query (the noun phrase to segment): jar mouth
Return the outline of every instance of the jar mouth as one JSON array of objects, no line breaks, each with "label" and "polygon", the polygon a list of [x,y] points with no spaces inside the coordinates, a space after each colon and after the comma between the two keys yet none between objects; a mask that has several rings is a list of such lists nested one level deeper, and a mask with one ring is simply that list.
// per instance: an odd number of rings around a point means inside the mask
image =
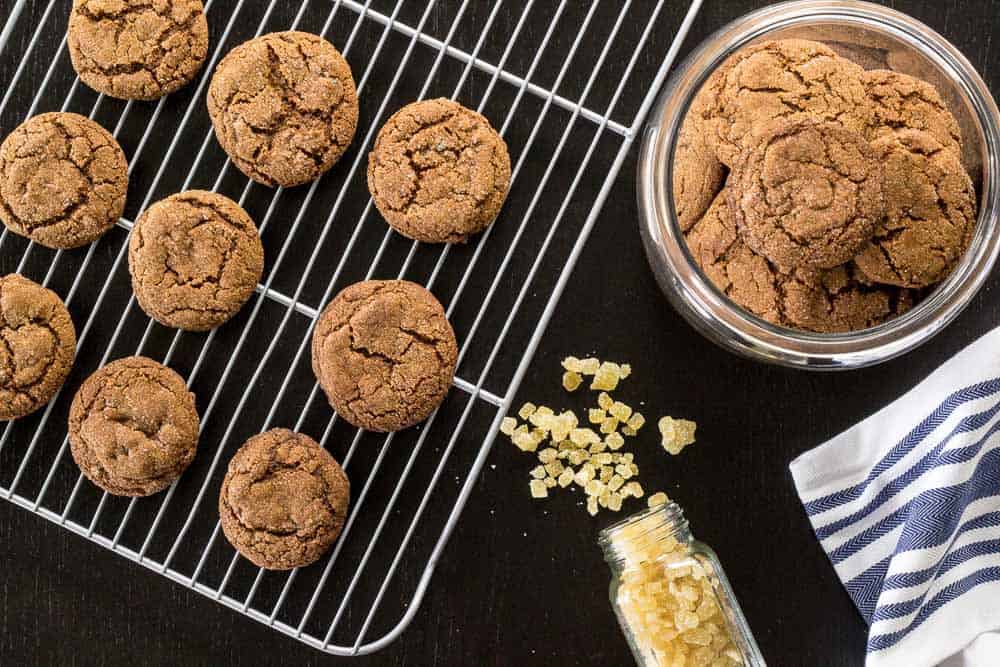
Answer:
[{"label": "jar mouth", "polygon": [[647,549],[655,543],[668,538],[673,538],[679,543],[690,540],[687,521],[680,506],[671,501],[635,513],[607,527],[599,532],[598,541],[608,562],[621,563],[629,561],[634,553]]},{"label": "jar mouth", "polygon": [[[965,57],[939,34],[907,15],[882,6],[850,0],[799,0],[762,8],[727,25],[706,40],[685,61],[666,84],[647,122],[639,158],[637,188],[642,236],[653,273],[677,310],[702,334],[726,348],[754,359],[800,368],[826,370],[863,367],[891,359],[925,342],[957,317],[985,281],[1000,251],[1000,238],[996,232],[1000,213],[1000,113],[985,83]],[[815,333],[773,325],[742,309],[717,290],[692,259],[677,220],[672,194],[673,149],[679,128],[695,95],[712,71],[737,49],[760,39],[798,36],[820,40],[839,33],[862,32],[866,39],[877,40],[936,75],[957,103],[966,143],[972,148],[965,162],[980,167],[972,178],[979,183],[980,204],[977,225],[968,249],[948,277],[908,312],[869,329],[842,333]]]}]

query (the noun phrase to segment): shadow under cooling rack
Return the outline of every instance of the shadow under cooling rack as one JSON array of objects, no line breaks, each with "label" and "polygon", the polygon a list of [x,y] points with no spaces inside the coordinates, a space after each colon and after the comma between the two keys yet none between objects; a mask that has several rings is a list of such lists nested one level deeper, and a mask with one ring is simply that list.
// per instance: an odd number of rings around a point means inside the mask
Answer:
[{"label": "shadow under cooling rack", "polygon": [[[0,129],[4,135],[35,113],[60,110],[85,114],[111,130],[129,156],[129,200],[121,224],[85,249],[52,252],[5,231],[0,236],[0,273],[20,272],[56,291],[68,305],[78,330],[78,356],[65,388],[43,411],[0,428],[0,496],[123,556],[313,647],[342,656],[376,651],[394,640],[414,617],[504,417],[592,227],[701,2],[437,2],[314,0],[300,3],[206,0],[212,46],[204,70],[187,88],[154,103],[125,102],[98,95],[79,82],[70,66],[64,33],[71,0],[17,1],[0,34]],[[247,181],[216,144],[204,106],[205,89],[215,64],[233,46],[262,33],[293,28],[322,34],[340,49],[352,66],[362,106],[354,144],[331,171],[309,186],[272,190]],[[461,346],[454,390],[426,424],[387,436],[353,429],[329,409],[311,374],[308,345],[317,314],[338,290],[361,279],[398,277],[422,283],[443,302]],[[511,191],[497,222],[467,245],[437,246],[414,243],[390,231],[373,208],[365,183],[366,154],[379,127],[396,109],[414,99],[447,96],[486,115],[509,145],[513,166]],[[237,200],[258,223],[267,256],[263,281],[241,314],[216,331],[201,335],[165,329],[147,318],[133,301],[125,259],[130,222],[154,200],[192,187],[217,191]],[[65,423],[74,386],[107,361],[132,354],[149,356],[177,369],[196,395],[203,425],[197,458],[181,479],[165,492],[149,498],[125,499],[102,494],[79,474],[68,452]],[[351,505],[342,536],[320,563],[290,572],[265,572],[239,557],[220,534],[215,501],[227,461],[246,438],[277,425],[311,434],[341,462],[353,482]]]}]

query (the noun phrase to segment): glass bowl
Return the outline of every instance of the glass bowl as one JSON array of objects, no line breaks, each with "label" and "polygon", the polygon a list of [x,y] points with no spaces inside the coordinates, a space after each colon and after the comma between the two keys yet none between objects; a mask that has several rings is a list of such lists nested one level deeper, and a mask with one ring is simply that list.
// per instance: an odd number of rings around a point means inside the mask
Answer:
[{"label": "glass bowl", "polygon": [[[879,363],[904,353],[930,339],[958,315],[983,284],[995,262],[1000,246],[997,233],[1000,191],[1000,113],[986,85],[967,59],[941,35],[905,14],[878,5],[847,0],[801,0],[774,5],[739,18],[707,38],[670,77],[649,116],[639,154],[637,186],[641,233],[653,273],[674,307],[702,334],[721,346],[753,359],[804,369],[825,370],[857,368]],[[819,40],[868,69],[885,68],[910,74],[935,85],[961,126],[964,144],[963,161],[979,193],[979,218],[970,246],[952,273],[908,313],[874,327],[849,333],[819,334],[769,324],[739,307],[715,288],[690,257],[674,211],[672,192],[673,149],[679,128],[694,95],[716,67],[736,50],[754,42],[791,37]]]}]

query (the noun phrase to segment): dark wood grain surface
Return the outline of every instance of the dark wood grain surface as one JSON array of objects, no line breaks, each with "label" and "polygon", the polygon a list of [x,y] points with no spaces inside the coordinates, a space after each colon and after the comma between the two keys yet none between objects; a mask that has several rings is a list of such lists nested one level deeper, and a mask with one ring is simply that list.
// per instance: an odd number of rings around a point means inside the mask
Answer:
[{"label": "dark wood grain surface", "polygon": [[[937,338],[903,358],[872,369],[835,375],[808,374],[749,363],[715,348],[686,325],[661,296],[647,268],[637,232],[633,154],[625,164],[520,392],[520,399],[560,402],[558,359],[567,354],[589,354],[632,363],[636,371],[619,392],[624,401],[645,401],[647,414],[679,414],[699,421],[699,443],[676,459],[659,456],[652,431],[638,447],[645,488],[663,487],[685,507],[695,534],[718,551],[766,657],[774,665],[862,665],[866,629],[814,539],[794,492],[786,466],[791,459],[891,401],[956,351],[998,324],[997,279],[991,279],[962,316]],[[559,494],[546,502],[531,502],[525,485],[531,460],[503,441],[495,446],[415,621],[395,644],[375,656],[353,660],[355,665],[626,665],[632,663],[606,598],[608,573],[595,542],[596,531],[611,521],[610,513],[591,520],[572,494]],[[297,643],[5,502],[0,505],[0,665],[349,664]],[[949,38],[966,54],[995,91],[1000,82],[992,40],[1000,25],[997,3],[987,0],[939,2],[900,0],[889,4],[922,20]],[[727,21],[765,2],[708,0],[687,40],[685,50]],[[0,0],[0,17],[7,17],[13,0]],[[4,64],[0,85],[12,80],[11,65]],[[412,577],[423,564],[404,565]],[[54,52],[57,41],[40,46]]]}]

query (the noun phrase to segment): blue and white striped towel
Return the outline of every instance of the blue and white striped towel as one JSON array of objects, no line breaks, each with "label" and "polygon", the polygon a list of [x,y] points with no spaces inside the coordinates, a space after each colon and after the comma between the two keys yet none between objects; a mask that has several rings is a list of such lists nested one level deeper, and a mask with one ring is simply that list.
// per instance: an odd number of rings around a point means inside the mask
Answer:
[{"label": "blue and white striped towel", "polygon": [[908,393],[884,409],[791,463],[790,467],[797,490],[817,536],[846,589],[869,626],[866,665],[870,667],[916,667],[944,663],[952,667],[1000,666],[1000,329],[995,329],[956,355]]}]

